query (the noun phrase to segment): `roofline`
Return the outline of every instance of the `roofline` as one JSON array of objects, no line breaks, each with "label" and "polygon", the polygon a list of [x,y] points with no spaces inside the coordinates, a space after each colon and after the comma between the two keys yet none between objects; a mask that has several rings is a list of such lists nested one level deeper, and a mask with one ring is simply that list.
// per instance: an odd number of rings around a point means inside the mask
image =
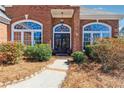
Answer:
[{"label": "roofline", "polygon": [[5,11],[5,6],[4,8],[1,4],[0,6],[0,10]]},{"label": "roofline", "polygon": [[10,23],[11,20],[9,20],[0,16],[0,22],[7,24],[11,24]]},{"label": "roofline", "polygon": [[124,18],[124,14],[112,14],[100,15],[96,14],[98,15],[93,14],[95,15],[80,15],[80,19],[123,19]]},{"label": "roofline", "polygon": [[96,12],[103,12],[104,14],[108,13],[106,14],[116,14],[116,13],[108,11],[101,10],[89,8],[83,7],[81,8],[80,9],[80,14],[82,10],[83,12],[85,8],[85,10],[91,10],[92,12],[92,10]]}]

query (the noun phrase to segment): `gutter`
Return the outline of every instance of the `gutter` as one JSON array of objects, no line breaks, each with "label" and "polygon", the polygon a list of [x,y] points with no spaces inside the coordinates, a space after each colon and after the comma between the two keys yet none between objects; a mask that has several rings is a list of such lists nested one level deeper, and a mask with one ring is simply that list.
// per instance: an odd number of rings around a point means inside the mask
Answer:
[{"label": "gutter", "polygon": [[0,22],[7,24],[10,24],[11,19],[9,19],[9,20],[0,16]]}]

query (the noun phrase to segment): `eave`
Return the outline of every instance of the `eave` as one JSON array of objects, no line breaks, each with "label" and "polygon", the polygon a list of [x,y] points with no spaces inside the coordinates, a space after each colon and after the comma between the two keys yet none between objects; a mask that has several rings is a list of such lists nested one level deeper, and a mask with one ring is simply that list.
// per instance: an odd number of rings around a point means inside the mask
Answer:
[{"label": "eave", "polygon": [[80,15],[80,19],[103,19],[116,20],[117,19],[118,20],[124,18],[124,15]]}]

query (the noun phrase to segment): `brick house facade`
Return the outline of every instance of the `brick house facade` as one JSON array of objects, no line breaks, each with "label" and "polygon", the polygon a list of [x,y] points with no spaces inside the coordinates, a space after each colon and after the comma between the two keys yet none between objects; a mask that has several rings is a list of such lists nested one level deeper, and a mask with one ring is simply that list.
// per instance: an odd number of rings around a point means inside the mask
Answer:
[{"label": "brick house facade", "polygon": [[[119,20],[121,17],[120,15],[114,14],[101,14],[93,13],[99,17],[94,17],[94,15],[90,14],[85,14],[81,13],[87,10],[85,9],[83,9],[79,6],[72,6],[66,5],[62,6],[54,6],[44,5],[46,6],[40,5],[37,6],[31,5],[24,6],[20,5],[15,5],[17,6],[5,7],[5,12],[6,14],[11,20],[9,25],[7,25],[7,40],[10,41],[14,41],[15,38],[20,39],[17,41],[19,41],[26,44],[31,44],[33,45],[35,40],[35,43],[40,41],[34,39],[42,39],[42,42],[39,43],[46,43],[51,45],[51,47],[59,53],[66,52],[71,50],[73,51],[82,50],[84,46],[84,41],[86,36],[84,32],[83,27],[88,24],[92,23],[95,25],[100,23],[101,24],[99,27],[109,26],[111,29],[111,31],[109,34],[108,33],[104,33],[102,34],[106,34],[105,37],[110,34],[111,34],[111,37],[116,36],[118,35],[119,21]],[[42,25],[42,28],[38,28],[38,26],[37,24],[37,28],[33,27],[30,29],[31,26],[35,26],[36,24],[31,23],[31,21],[35,23],[35,22],[39,23],[39,25]],[[99,37],[103,37],[101,33],[94,31],[97,33],[93,33],[93,36]],[[30,31],[36,31],[37,29],[38,33],[41,29],[42,31],[43,32],[35,35],[35,32],[31,33],[33,32],[30,33]],[[104,28],[101,29],[107,30],[108,28],[106,27]],[[25,30],[23,31],[25,32],[21,33],[21,29]],[[24,23],[29,20],[30,22],[28,23]],[[102,26],[101,22],[102,23],[106,25]],[[92,25],[89,29],[91,28],[94,29]],[[18,25],[16,27],[16,23],[20,25]],[[41,36],[43,38],[41,38],[37,36]],[[28,28],[27,33],[26,30],[27,28]],[[87,41],[90,43],[91,43],[91,41]],[[13,31],[17,31],[18,32],[13,32]],[[23,23],[20,22],[23,21]],[[11,26],[14,25],[13,27]],[[25,28],[24,27],[28,26]],[[89,33],[90,35],[90,30]],[[27,37],[27,41],[26,39]]]}]

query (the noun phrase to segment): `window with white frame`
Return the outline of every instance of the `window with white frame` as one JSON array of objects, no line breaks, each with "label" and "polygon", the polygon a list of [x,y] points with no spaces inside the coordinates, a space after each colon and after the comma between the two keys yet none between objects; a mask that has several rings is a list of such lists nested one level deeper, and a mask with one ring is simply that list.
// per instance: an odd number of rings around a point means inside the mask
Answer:
[{"label": "window with white frame", "polygon": [[39,22],[32,20],[21,20],[23,21],[18,21],[12,24],[12,31],[11,38],[12,36],[12,41],[21,42],[26,45],[31,45],[38,44],[42,43],[43,39],[42,41],[43,37],[42,35],[43,33],[43,25]]},{"label": "window with white frame", "polygon": [[95,23],[90,23],[85,25],[84,27],[83,25],[83,47],[85,48],[86,45],[93,44],[96,39],[99,38],[110,38],[111,36],[111,26],[108,25],[108,24],[97,22],[93,22]]}]

